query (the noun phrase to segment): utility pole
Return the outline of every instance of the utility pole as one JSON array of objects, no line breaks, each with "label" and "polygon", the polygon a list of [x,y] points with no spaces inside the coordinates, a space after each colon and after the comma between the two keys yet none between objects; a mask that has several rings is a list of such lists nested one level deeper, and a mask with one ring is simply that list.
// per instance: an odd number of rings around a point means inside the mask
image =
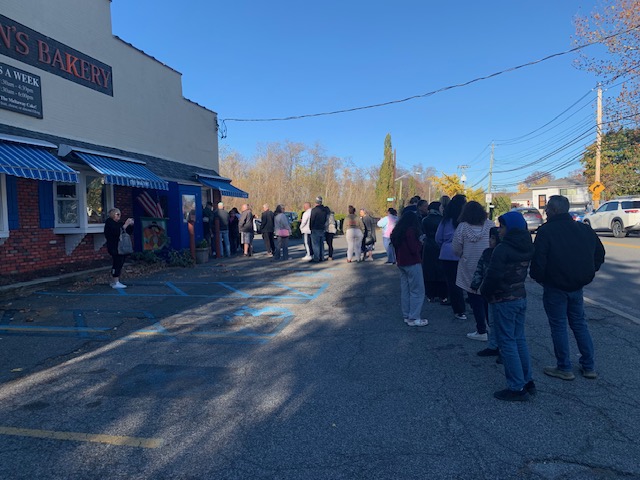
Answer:
[{"label": "utility pole", "polygon": [[[492,194],[492,173],[494,162],[494,154],[495,144],[492,142],[491,146],[490,165],[488,176],[487,207],[489,213],[491,214]],[[492,215],[489,217],[492,218]]]},{"label": "utility pole", "polygon": [[[597,92],[597,114],[596,137],[595,171],[595,182],[599,184],[601,173],[601,159],[602,137],[602,89],[599,83],[598,85]],[[594,206],[595,210],[599,207],[600,193],[593,194]]]}]

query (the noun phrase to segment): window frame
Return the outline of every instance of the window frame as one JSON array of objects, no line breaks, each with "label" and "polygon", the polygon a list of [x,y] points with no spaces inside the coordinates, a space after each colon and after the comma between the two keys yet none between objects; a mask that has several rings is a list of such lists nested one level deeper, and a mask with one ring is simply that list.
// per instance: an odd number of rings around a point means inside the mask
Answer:
[{"label": "window frame", "polygon": [[0,176],[0,239],[4,238],[8,238],[10,233],[9,229],[8,214],[8,200],[6,182],[6,174],[2,173]]},{"label": "window frame", "polygon": [[[104,232],[104,223],[89,223],[87,211],[87,177],[104,177],[94,170],[84,169],[79,169],[78,174],[79,183],[75,183],[77,201],[78,205],[78,223],[73,225],[59,223],[58,217],[57,190],[58,184],[66,182],[54,182],[53,188],[54,216],[54,234],[100,233]],[[113,185],[105,183],[105,212],[114,207],[114,192]]]}]

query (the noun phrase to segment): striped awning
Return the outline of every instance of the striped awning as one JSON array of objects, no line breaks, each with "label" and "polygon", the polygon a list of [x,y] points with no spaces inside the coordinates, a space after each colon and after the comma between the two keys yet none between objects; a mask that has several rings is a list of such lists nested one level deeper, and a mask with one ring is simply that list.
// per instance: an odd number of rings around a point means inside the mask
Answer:
[{"label": "striped awning", "polygon": [[78,173],[63,163],[55,156],[43,148],[36,146],[0,141],[0,173],[4,173],[10,175],[19,177],[39,180],[78,183]]},{"label": "striped awning", "polygon": [[94,170],[105,177],[105,183],[110,184],[133,187],[163,190],[168,190],[168,183],[146,168],[142,162],[129,161],[93,154],[78,151],[74,151],[74,154]]},{"label": "striped awning", "polygon": [[248,193],[232,185],[230,180],[225,180],[221,178],[216,178],[216,179],[198,176],[198,181],[204,185],[211,188],[219,190],[223,196],[237,197],[242,198],[247,198],[249,197]]}]

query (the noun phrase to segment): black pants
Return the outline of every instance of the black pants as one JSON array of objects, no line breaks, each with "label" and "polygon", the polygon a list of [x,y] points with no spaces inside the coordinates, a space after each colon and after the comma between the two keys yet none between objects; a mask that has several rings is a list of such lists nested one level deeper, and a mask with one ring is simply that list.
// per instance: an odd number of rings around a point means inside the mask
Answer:
[{"label": "black pants", "polygon": [[262,232],[262,236],[264,243],[266,251],[273,254],[275,250],[274,233],[275,232]]},{"label": "black pants", "polygon": [[113,278],[119,278],[124,264],[125,263],[126,255],[112,254],[112,260],[113,260],[111,273]]},{"label": "black pants", "polygon": [[442,264],[448,291],[448,298],[450,302],[454,313],[459,314],[465,313],[466,308],[462,289],[456,285],[456,280],[458,261],[442,260]]},{"label": "black pants", "polygon": [[328,246],[328,256],[329,258],[333,258],[334,249],[333,246],[333,239],[335,234],[333,233],[325,232],[325,236],[326,242]]}]

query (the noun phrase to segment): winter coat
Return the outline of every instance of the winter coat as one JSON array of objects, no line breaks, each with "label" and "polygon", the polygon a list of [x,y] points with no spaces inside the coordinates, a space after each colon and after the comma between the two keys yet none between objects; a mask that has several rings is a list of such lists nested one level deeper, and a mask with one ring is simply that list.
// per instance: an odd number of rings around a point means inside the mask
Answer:
[{"label": "winter coat", "polygon": [[489,303],[497,303],[526,298],[525,281],[530,261],[533,255],[533,245],[530,233],[526,230],[514,229],[507,232],[500,244],[495,247],[483,282],[480,288],[480,292]]},{"label": "winter coat", "polygon": [[539,283],[557,288],[564,291],[571,292],[578,290],[591,282],[605,260],[605,250],[599,238],[589,225],[574,221],[568,213],[550,216],[546,222],[538,228],[534,245],[535,249],[530,271],[531,277]]},{"label": "winter coat", "polygon": [[272,233],[275,231],[274,222],[274,212],[268,210],[262,212],[261,217],[261,232],[268,233]]},{"label": "winter coat", "polygon": [[458,261],[459,257],[454,253],[452,247],[452,242],[455,231],[452,219],[442,220],[437,229],[435,239],[440,248],[439,260]]},{"label": "winter coat", "polygon": [[472,225],[466,222],[460,223],[456,229],[452,241],[452,251],[460,258],[458,265],[456,279],[456,285],[468,292],[475,293],[475,290],[471,288],[471,282],[481,256],[485,249],[489,247],[489,233],[491,228],[495,226],[493,222],[487,219],[483,225]]},{"label": "winter coat", "polygon": [[490,247],[483,251],[482,255],[479,261],[471,282],[471,288],[476,291],[479,290],[488,270],[491,258],[494,248]]},{"label": "winter coat", "polygon": [[437,243],[435,238],[438,227],[441,223],[442,217],[441,213],[432,209],[427,216],[423,218],[421,223],[423,232],[425,236],[424,238],[422,260],[425,281],[444,281],[445,277],[442,268],[441,262],[439,261],[440,251],[440,247]]},{"label": "winter coat", "polygon": [[239,231],[242,232],[249,233],[253,232],[253,214],[251,210],[247,209],[241,213],[239,221]]},{"label": "winter coat", "polygon": [[422,244],[419,239],[420,232],[417,232],[413,227],[409,227],[405,233],[405,235],[400,244],[394,246],[396,254],[396,262],[399,267],[415,265],[421,263]]}]

